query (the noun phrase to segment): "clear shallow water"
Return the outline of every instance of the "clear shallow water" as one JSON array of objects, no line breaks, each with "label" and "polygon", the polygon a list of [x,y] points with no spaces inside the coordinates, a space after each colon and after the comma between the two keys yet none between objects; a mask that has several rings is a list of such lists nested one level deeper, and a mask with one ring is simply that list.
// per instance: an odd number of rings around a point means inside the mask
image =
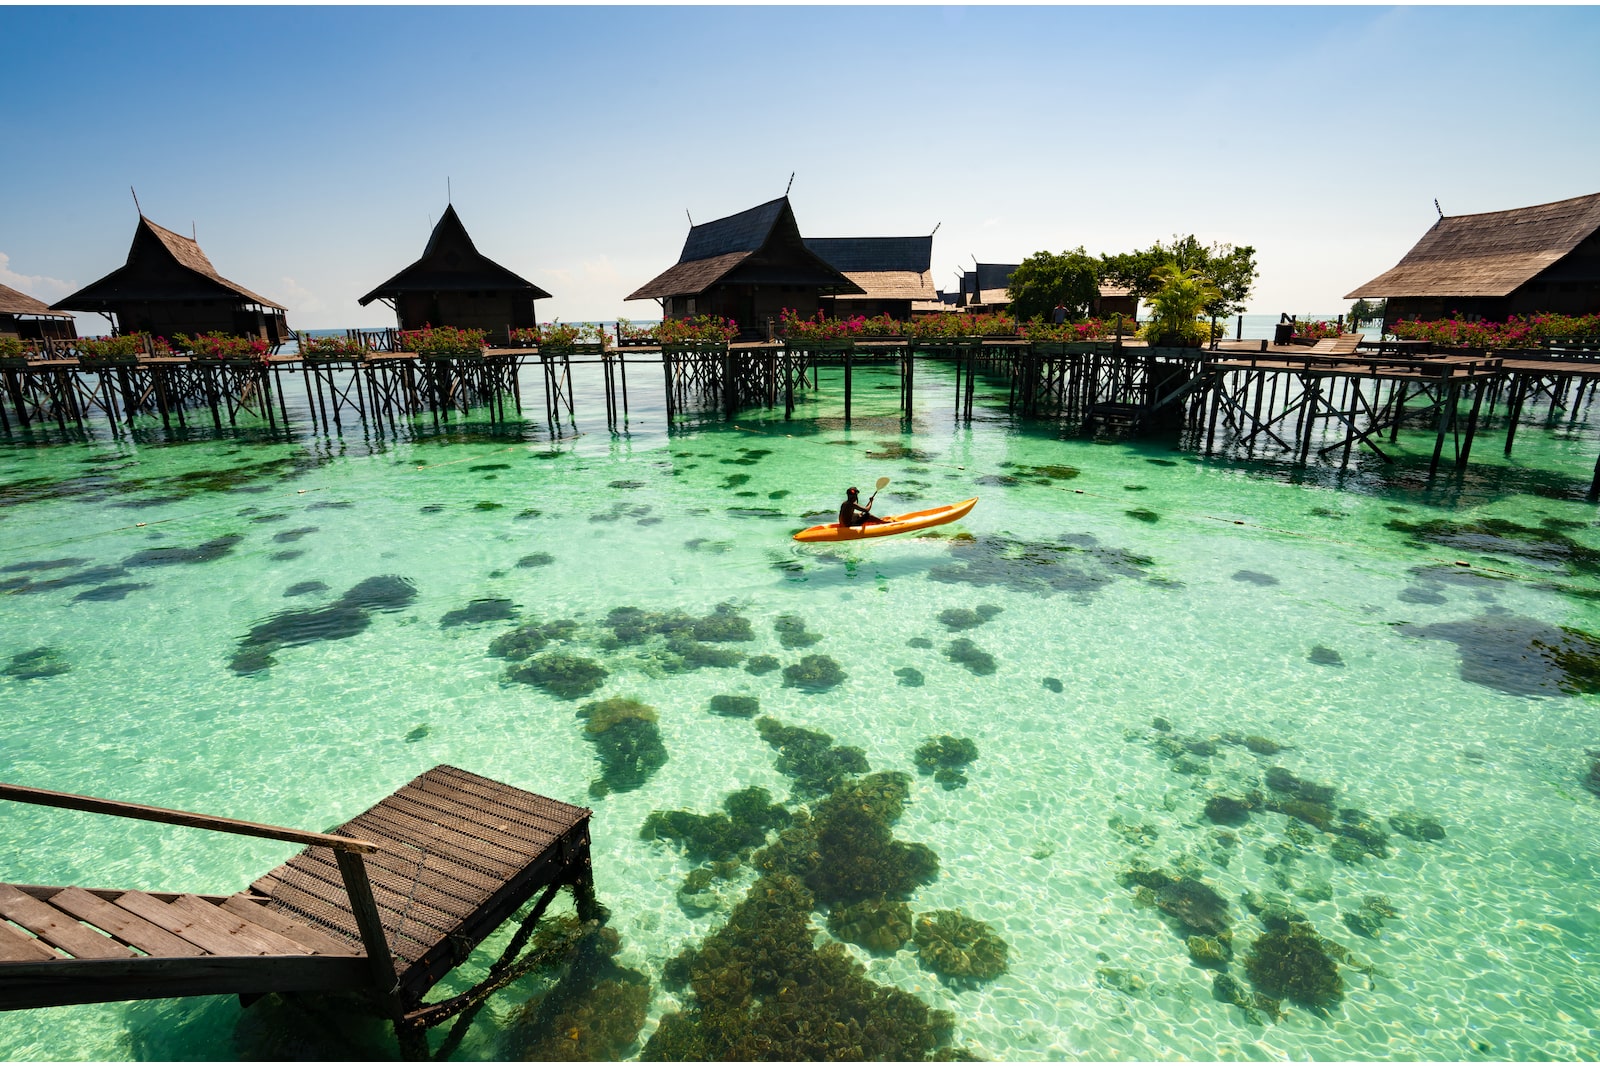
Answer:
[{"label": "clear shallow water", "polygon": [[[98,442],[0,450],[0,660],[49,646],[71,669],[32,681],[0,676],[4,780],[318,829],[347,819],[440,761],[593,808],[596,885],[623,943],[619,961],[650,975],[654,991],[642,1041],[684,998],[659,980],[667,960],[721,926],[727,909],[691,917],[675,896],[692,863],[638,831],[653,809],[715,810],[731,790],[761,784],[783,803],[792,788],[751,721],[707,713],[714,694],[756,696],[763,714],[861,748],[873,769],[910,773],[911,799],[894,835],[938,853],[941,875],[909,898],[914,912],[957,908],[990,924],[1009,946],[1009,972],[970,987],[946,985],[907,949],[887,958],[849,947],[871,976],[955,1014],[954,1043],[988,1059],[1596,1059],[1600,925],[1593,898],[1600,803],[1581,783],[1600,740],[1593,695],[1566,695],[1533,641],[1570,629],[1600,634],[1596,572],[1581,548],[1600,549],[1593,506],[1580,499],[1598,444],[1586,426],[1520,431],[1513,462],[1485,435],[1468,477],[1423,483],[1430,436],[1402,439],[1399,468],[1293,471],[1268,462],[1203,461],[1161,445],[1064,441],[996,414],[958,426],[948,378],[925,372],[911,432],[895,417],[896,391],[867,389],[858,370],[855,419],[845,427],[830,391],[789,424],[762,414],[672,431],[637,393],[629,437],[590,430],[601,402],[580,379],[580,432],[418,434],[413,440]],[[0,1023],[0,1054],[9,1059],[237,1058],[392,1054],[382,1026],[311,1030],[297,1010],[218,999],[19,1012]],[[1275,891],[1357,959],[1341,967],[1346,997],[1324,1015],[1290,1004],[1275,1023],[1220,1001],[1178,932],[1118,877],[1137,864],[1201,878],[1228,900],[1239,951],[1263,929],[1241,895]],[[0,880],[233,892],[288,856],[279,845],[13,805]],[[849,679],[817,695],[736,668],[667,673],[649,649],[596,650],[599,622],[616,606],[706,614],[726,603],[750,621],[756,639],[728,646],[792,663],[808,652],[832,656]],[[441,627],[446,615],[484,597],[512,600],[524,621],[572,618],[610,676],[595,694],[567,701],[505,679],[507,663],[486,651],[510,620]],[[1271,766],[1338,788],[1334,807],[1361,810],[1388,830],[1387,857],[1334,858],[1335,837],[1261,809],[1227,830],[1206,819],[1206,800],[1260,789]],[[794,546],[788,534],[880,474],[893,477],[880,512],[979,495],[979,507],[949,535],[825,549]],[[283,611],[324,606],[366,577],[402,575],[417,596],[345,638],[274,649],[275,665],[248,674],[229,669],[247,632]],[[600,770],[576,708],[615,695],[653,705],[669,760],[640,789],[589,797]],[[967,786],[947,791],[914,770],[915,748],[940,733],[974,740]],[[460,1049],[461,1057],[493,1057],[526,988],[499,996]],[[1378,894],[1399,913],[1367,938],[1341,920]],[[1410,810],[1438,819],[1444,840],[1411,839],[1386,821]],[[945,653],[962,636],[996,659],[993,674],[975,675]],[[804,651],[782,647],[774,624],[795,615],[823,640]],[[977,628],[951,632],[938,613],[985,603],[1000,610]],[[1215,755],[1168,755],[1164,741],[1214,738]],[[1477,523],[1420,539],[1391,523]],[[138,554],[211,544],[209,562]],[[1269,757],[1227,740],[1247,734],[1287,745]],[[720,889],[731,906],[751,883],[749,873]]]}]

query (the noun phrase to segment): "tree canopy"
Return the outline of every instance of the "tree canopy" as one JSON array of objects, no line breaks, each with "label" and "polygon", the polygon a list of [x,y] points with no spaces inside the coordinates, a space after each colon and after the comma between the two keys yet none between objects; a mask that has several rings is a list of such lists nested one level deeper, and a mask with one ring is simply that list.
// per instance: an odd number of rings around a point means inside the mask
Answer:
[{"label": "tree canopy", "polygon": [[1020,321],[1049,317],[1059,300],[1067,308],[1067,319],[1076,320],[1086,317],[1098,292],[1098,263],[1081,247],[1057,254],[1041,251],[1025,259],[1010,276],[1008,287],[1012,315]]},{"label": "tree canopy", "polygon": [[1143,300],[1162,286],[1154,277],[1160,268],[1170,266],[1180,272],[1192,270],[1211,283],[1217,294],[1203,309],[1206,315],[1227,316],[1243,311],[1257,275],[1254,246],[1234,246],[1230,244],[1202,245],[1193,234],[1186,236],[1174,235],[1170,246],[1158,241],[1146,250],[1102,256],[1099,265],[1099,278],[1129,288],[1134,295]]}]

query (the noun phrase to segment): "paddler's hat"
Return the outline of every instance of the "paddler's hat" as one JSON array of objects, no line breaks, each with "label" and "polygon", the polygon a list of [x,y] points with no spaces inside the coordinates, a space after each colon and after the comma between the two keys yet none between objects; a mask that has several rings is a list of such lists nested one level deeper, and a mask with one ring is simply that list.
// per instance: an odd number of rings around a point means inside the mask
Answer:
[{"label": "paddler's hat", "polygon": [[859,495],[859,489],[856,487],[851,487],[847,489],[847,497],[855,497]]}]

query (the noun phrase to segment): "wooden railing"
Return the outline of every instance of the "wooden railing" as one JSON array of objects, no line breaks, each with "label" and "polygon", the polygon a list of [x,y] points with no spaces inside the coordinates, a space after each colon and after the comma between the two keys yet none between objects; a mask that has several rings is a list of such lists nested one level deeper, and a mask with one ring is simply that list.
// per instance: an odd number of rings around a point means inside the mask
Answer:
[{"label": "wooden railing", "polygon": [[382,850],[379,845],[355,838],[270,825],[198,813],[52,791],[0,782],[0,799],[24,803],[200,829],[313,846],[325,846],[333,850],[368,959],[369,966],[379,997],[396,1012],[399,1008],[394,997],[395,969],[362,856]]}]

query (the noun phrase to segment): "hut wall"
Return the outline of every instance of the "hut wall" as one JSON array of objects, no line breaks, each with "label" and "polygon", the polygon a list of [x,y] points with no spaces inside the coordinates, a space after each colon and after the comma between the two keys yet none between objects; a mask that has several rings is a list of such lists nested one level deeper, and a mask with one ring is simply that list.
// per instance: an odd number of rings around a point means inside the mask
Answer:
[{"label": "hut wall", "polygon": [[859,315],[871,318],[886,314],[896,321],[907,321],[911,316],[911,299],[842,299],[830,297],[822,297],[821,304],[827,314],[839,317],[852,317]]},{"label": "hut wall", "polygon": [[427,325],[487,330],[493,340],[504,340],[507,328],[531,328],[537,325],[535,314],[535,301],[524,293],[503,291],[467,291],[436,293],[403,293],[396,301],[397,320],[402,330],[419,329]]},{"label": "hut wall", "polygon": [[240,306],[236,299],[194,299],[166,301],[142,301],[110,306],[107,310],[115,315],[119,333],[145,332],[157,336],[170,338],[180,333],[192,336],[209,332],[258,338],[279,344],[287,334],[285,316],[280,312],[259,310]]},{"label": "hut wall", "polygon": [[49,338],[54,339],[73,339],[77,337],[75,322],[72,318],[38,317],[21,316],[9,314],[0,314],[0,336],[10,337],[26,340]]}]

